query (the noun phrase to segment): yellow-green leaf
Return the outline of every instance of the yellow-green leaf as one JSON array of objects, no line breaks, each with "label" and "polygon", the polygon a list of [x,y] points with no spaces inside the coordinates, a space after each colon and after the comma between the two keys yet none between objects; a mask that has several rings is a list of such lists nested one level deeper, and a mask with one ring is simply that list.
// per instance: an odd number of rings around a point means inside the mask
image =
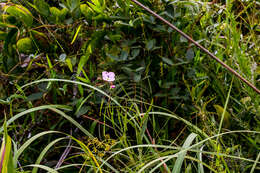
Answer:
[{"label": "yellow-green leaf", "polygon": [[61,13],[61,12],[58,8],[54,7],[51,7],[50,10],[51,14],[57,17],[59,17]]},{"label": "yellow-green leaf", "polygon": [[73,66],[70,58],[68,58],[64,61],[66,61],[67,65],[71,72],[73,72]]},{"label": "yellow-green leaf", "polygon": [[4,126],[4,130],[2,143],[0,155],[0,163],[2,163],[0,168],[0,172],[3,173],[14,173],[13,159],[12,154],[12,145],[11,138],[8,134],[7,132],[7,128],[6,121],[3,126]]},{"label": "yellow-green leaf", "polygon": [[46,56],[49,68],[52,69],[53,67],[53,66],[49,57],[48,54]]},{"label": "yellow-green leaf", "polygon": [[72,45],[76,39],[78,35],[82,25],[80,25],[77,29],[76,33],[75,34],[71,43]]},{"label": "yellow-green leaf", "polygon": [[[226,128],[230,126],[230,120],[231,116],[230,116],[229,112],[225,111],[224,116],[223,122],[223,126],[226,127]],[[220,121],[223,113],[224,112],[224,108],[222,106],[218,105],[213,105],[216,110],[218,116],[218,120]]]},{"label": "yellow-green leaf", "polygon": [[81,77],[77,76],[77,80],[78,79],[83,82],[88,83],[90,83],[89,79],[88,79]]},{"label": "yellow-green leaf", "polygon": [[51,6],[50,11],[52,15],[55,20],[55,22],[58,22],[60,18],[61,14],[61,12],[58,8],[54,7],[52,7]]},{"label": "yellow-green leaf", "polygon": [[9,14],[15,17],[19,20],[23,22],[25,25],[30,26],[31,26],[33,22],[33,18],[31,12],[26,8],[20,5],[12,5],[10,6],[5,6],[5,8],[4,8],[8,14]]},{"label": "yellow-green leaf", "polygon": [[17,41],[17,48],[20,53],[26,53],[28,54],[32,52],[33,50],[33,44],[31,38],[27,37],[23,38]]}]

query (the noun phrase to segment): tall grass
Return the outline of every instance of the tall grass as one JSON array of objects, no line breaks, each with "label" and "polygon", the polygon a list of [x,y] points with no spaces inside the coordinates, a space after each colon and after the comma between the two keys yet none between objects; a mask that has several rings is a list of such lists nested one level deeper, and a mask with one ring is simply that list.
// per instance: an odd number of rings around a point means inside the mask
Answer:
[{"label": "tall grass", "polygon": [[[254,160],[235,155],[223,153],[223,149],[219,150],[221,143],[215,144],[221,136],[231,136],[237,133],[245,133],[260,134],[260,132],[243,130],[220,133],[210,137],[198,127],[188,121],[173,113],[165,112],[164,108],[156,106],[150,105],[146,113],[140,113],[140,108],[136,101],[125,99],[123,100],[131,103],[127,106],[123,106],[118,102],[116,97],[112,97],[98,88],[81,82],[61,79],[42,79],[25,85],[20,88],[24,90],[28,89],[32,86],[44,82],[50,83],[54,82],[75,84],[90,88],[104,95],[111,101],[105,109],[109,110],[110,114],[106,120],[108,124],[112,123],[113,128],[119,128],[120,133],[114,133],[121,136],[116,136],[115,143],[108,145],[103,156],[99,153],[95,151],[97,146],[91,147],[89,140],[94,145],[99,145],[103,144],[99,140],[89,133],[88,128],[82,126],[63,111],[73,111],[70,107],[63,105],[48,105],[32,108],[15,115],[6,122],[6,126],[12,127],[11,124],[34,111],[37,117],[37,112],[48,109],[55,113],[55,115],[59,115],[71,122],[75,128],[81,130],[83,134],[89,138],[85,142],[76,138],[71,135],[60,132],[47,130],[34,135],[28,139],[25,143],[14,150],[14,156],[12,160],[14,164],[13,169],[18,170],[28,170],[32,167],[32,172],[36,172],[39,168],[51,172],[59,172],[63,170],[70,170],[70,167],[81,172],[87,171],[102,172],[112,171],[115,172],[156,172],[160,170],[175,173],[194,169],[198,172],[203,172],[207,171],[216,172],[223,168],[216,167],[211,164],[214,161],[208,158],[212,157],[223,158],[219,161],[224,162],[218,166],[223,166],[225,170],[229,170],[233,168],[228,167],[224,160],[238,160],[252,164],[251,173],[256,169],[259,163],[259,156]],[[167,144],[158,138],[149,139],[151,116],[160,117],[167,117],[180,121],[186,125],[191,133],[187,136],[185,132],[181,136],[185,137],[183,141]],[[18,164],[22,154],[28,150],[32,144],[41,140],[40,136],[59,134],[65,137],[57,137],[49,142],[40,153],[34,164],[24,165]],[[47,159],[53,147],[66,144],[57,144],[62,142],[71,139],[74,141],[70,146],[72,153],[63,159],[65,163],[55,168],[40,164],[45,159]],[[161,110],[153,113],[152,109]],[[7,127],[5,127],[5,135],[7,135]],[[160,131],[160,129],[153,129],[153,131]],[[3,126],[0,130],[2,132],[4,128]],[[147,103],[141,102],[145,105]],[[104,124],[101,125],[105,128]],[[2,156],[6,155],[5,152]]]}]

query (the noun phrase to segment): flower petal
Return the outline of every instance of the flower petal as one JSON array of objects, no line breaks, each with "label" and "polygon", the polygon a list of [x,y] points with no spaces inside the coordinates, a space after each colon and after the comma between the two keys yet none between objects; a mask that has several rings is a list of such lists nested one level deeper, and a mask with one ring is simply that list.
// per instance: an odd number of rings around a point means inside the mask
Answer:
[{"label": "flower petal", "polygon": [[111,82],[115,80],[115,73],[114,72],[110,72],[104,71],[103,70],[102,75],[103,80]]},{"label": "flower petal", "polygon": [[110,85],[110,89],[116,88],[115,87],[115,85]]}]

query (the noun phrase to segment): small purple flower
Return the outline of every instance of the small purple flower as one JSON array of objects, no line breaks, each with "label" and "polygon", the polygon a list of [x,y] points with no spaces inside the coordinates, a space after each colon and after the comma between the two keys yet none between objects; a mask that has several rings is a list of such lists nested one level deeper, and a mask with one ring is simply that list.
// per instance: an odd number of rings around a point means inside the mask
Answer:
[{"label": "small purple flower", "polygon": [[115,85],[110,85],[110,89],[116,88],[115,87]]},{"label": "small purple flower", "polygon": [[104,81],[106,81],[111,82],[115,80],[115,74],[116,73],[112,72],[103,71],[102,73],[102,77]]}]

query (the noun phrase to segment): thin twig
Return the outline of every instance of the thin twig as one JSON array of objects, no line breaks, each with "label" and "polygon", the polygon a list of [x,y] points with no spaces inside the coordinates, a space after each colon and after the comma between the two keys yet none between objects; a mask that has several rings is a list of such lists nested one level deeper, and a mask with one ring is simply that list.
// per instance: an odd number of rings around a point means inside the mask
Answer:
[{"label": "thin twig", "polygon": [[133,2],[144,9],[157,18],[166,24],[179,33],[188,40],[194,44],[203,51],[216,61],[222,65],[225,68],[232,73],[242,81],[248,85],[250,87],[256,92],[259,94],[260,94],[260,90],[255,86],[247,80],[244,78],[237,72],[222,61],[213,54],[208,50],[204,47],[198,43],[189,36],[175,26],[165,19],[147,7],[145,6],[141,3],[136,0],[130,0]]}]

